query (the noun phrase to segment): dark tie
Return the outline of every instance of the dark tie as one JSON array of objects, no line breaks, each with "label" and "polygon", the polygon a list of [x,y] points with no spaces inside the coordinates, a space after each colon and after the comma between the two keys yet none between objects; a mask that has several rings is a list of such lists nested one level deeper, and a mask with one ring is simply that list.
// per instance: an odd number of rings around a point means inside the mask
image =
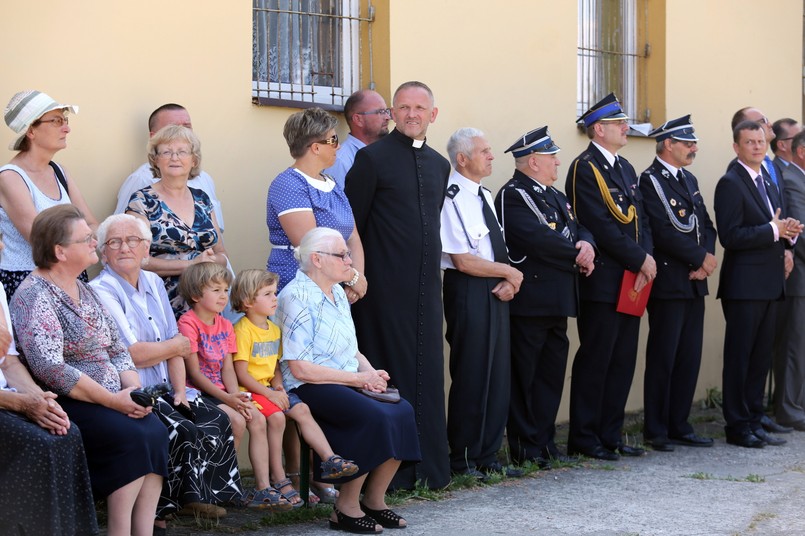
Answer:
[{"label": "dark tie", "polygon": [[765,205],[764,206],[769,210],[771,206],[766,190],[762,174],[760,174],[755,178],[755,182],[757,186],[758,190]]},{"label": "dark tie", "polygon": [[771,180],[775,185],[779,185],[779,183],[775,167],[770,157],[767,154],[764,159],[765,166],[770,176]]},{"label": "dark tie", "polygon": [[482,205],[482,211],[485,223],[488,229],[494,256],[495,262],[508,263],[508,255],[507,250],[499,224],[483,193],[483,188],[479,186],[478,194],[481,199]]},{"label": "dark tie", "polygon": [[688,195],[689,200],[692,202],[693,200],[693,196],[684,172],[682,168],[679,168],[676,176],[678,181]]},{"label": "dark tie", "polygon": [[631,195],[631,191],[626,183],[626,180],[620,160],[620,158],[616,156],[613,168],[614,168],[619,179],[619,183],[623,190],[627,195]]}]

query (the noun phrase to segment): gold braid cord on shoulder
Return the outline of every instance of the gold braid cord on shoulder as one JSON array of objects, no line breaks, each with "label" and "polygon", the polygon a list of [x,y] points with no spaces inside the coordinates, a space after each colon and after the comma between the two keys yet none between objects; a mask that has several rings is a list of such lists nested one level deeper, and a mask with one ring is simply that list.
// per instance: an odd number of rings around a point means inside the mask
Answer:
[{"label": "gold braid cord on shoulder", "polygon": [[[630,205],[627,214],[623,214],[611,195],[605,180],[598,169],[590,161],[589,164],[593,171],[601,196],[611,215],[618,221],[623,224],[634,222],[635,228],[635,240],[637,243],[639,236],[638,218],[636,209],[634,205]],[[573,192],[575,207],[576,201],[575,185],[576,181],[576,172],[579,161],[577,160],[574,167]],[[579,216],[577,208],[577,217]]]}]

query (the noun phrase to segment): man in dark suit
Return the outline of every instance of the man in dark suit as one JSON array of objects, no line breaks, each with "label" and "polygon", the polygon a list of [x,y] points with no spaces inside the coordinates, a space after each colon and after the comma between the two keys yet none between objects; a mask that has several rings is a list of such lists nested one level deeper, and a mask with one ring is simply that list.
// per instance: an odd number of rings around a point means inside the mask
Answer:
[{"label": "man in dark suit", "polygon": [[766,139],[760,124],[753,121],[742,121],[733,130],[734,148],[738,158],[716,185],[714,204],[719,237],[725,253],[720,273],[718,296],[721,300],[726,323],[724,349],[723,382],[723,410],[726,423],[725,431],[728,443],[750,448],[761,448],[768,444],[779,445],[786,441],[769,434],[762,428],[764,382],[770,367],[776,312],[775,302],[784,298],[785,268],[784,251],[803,229],[797,219],[780,219],[781,207],[780,195],[764,171],[763,162],[766,152]]},{"label": "man in dark suit", "polygon": [[553,187],[557,177],[559,147],[554,144],[546,126],[527,132],[507,149],[515,158],[515,171],[513,177],[499,192],[495,201],[512,262],[524,275],[522,286],[510,305],[511,345],[511,399],[507,429],[508,441],[512,458],[517,462],[533,461],[547,469],[553,461],[569,461],[554,444],[555,422],[563,391],[569,346],[567,335],[567,317],[576,317],[578,308],[577,279],[579,272],[589,276],[594,268],[594,243],[591,233],[579,225],[565,195]]},{"label": "man in dark suit", "polygon": [[[782,334],[780,348],[780,364],[779,371],[775,360],[775,387],[774,399],[775,415],[779,424],[786,425],[800,431],[805,431],[805,341],[805,332],[802,328],[805,323],[805,244],[801,238],[795,245],[794,250],[795,261],[793,270],[786,282],[786,299],[781,309],[784,318],[778,324]],[[791,148],[792,159],[783,171],[786,192],[785,207],[788,216],[801,221],[805,220],[805,130],[793,136]]]},{"label": "man in dark suit", "polygon": [[[778,130],[774,129],[767,116],[760,109],[753,107],[744,107],[735,112],[731,121],[731,127],[733,131],[740,122],[748,120],[758,123],[762,129],[767,145],[767,152],[770,147],[774,150]],[[784,203],[785,195],[785,184],[782,178],[782,171],[783,161],[777,158],[773,160],[765,153],[762,165],[767,176],[778,190],[781,203]],[[773,352],[773,365],[775,372],[775,376],[780,376],[782,364],[784,360],[780,355],[783,335],[779,324],[776,331]],[[761,424],[766,431],[772,433],[791,433],[792,428],[783,426],[775,422],[768,416],[764,414],[761,418]],[[785,271],[790,272],[793,267],[793,250],[787,249],[784,255]],[[728,164],[728,170],[737,163],[737,157]]]},{"label": "man in dark suit", "polygon": [[614,94],[610,94],[580,117],[591,143],[570,165],[565,189],[580,224],[592,232],[598,249],[593,275],[580,281],[580,308],[578,322],[580,344],[572,368],[568,453],[608,460],[618,460],[620,455],[639,456],[645,454],[643,449],[624,444],[621,437],[625,408],[635,367],[640,321],[639,317],[618,312],[616,307],[625,270],[635,273],[634,291],[640,292],[656,275],[656,265],[652,255],[652,238],[634,168],[616,152],[627,144],[628,119]]},{"label": "man in dark suit", "polygon": [[648,306],[650,330],[647,343],[644,388],[644,439],[656,451],[673,451],[676,444],[698,447],[711,447],[714,440],[696,435],[688,420],[701,362],[705,303],[704,298],[708,293],[707,279],[717,267],[715,252],[716,231],[705,206],[696,177],[682,167],[691,165],[697,153],[697,139],[689,115],[667,122],[650,133],[657,140],[656,157],[652,164],[640,177],[640,187],[651,226],[657,270],[657,278],[652,288]]}]

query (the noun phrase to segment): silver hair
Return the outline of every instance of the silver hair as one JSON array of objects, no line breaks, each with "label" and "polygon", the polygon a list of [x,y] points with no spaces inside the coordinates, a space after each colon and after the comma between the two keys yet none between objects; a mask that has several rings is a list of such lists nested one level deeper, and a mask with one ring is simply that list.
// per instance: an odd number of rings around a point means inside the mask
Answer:
[{"label": "silver hair", "polygon": [[481,130],[469,127],[465,127],[454,132],[449,139],[447,145],[447,150],[451,163],[455,169],[457,165],[457,157],[459,153],[464,153],[468,158],[471,154],[473,149],[473,138],[486,136]]},{"label": "silver hair", "polygon": [[98,242],[97,247],[98,251],[103,254],[106,247],[106,243],[107,237],[111,229],[116,226],[121,224],[128,223],[134,224],[138,230],[141,238],[145,239],[150,243],[152,239],[152,235],[148,226],[144,221],[130,214],[113,214],[105,219],[99,226],[96,233]]},{"label": "silver hair", "polygon": [[340,232],[330,228],[324,227],[315,227],[306,233],[303,237],[298,247],[294,248],[294,256],[298,262],[302,271],[307,273],[311,266],[311,254],[328,248],[333,242],[339,238],[343,238]]}]

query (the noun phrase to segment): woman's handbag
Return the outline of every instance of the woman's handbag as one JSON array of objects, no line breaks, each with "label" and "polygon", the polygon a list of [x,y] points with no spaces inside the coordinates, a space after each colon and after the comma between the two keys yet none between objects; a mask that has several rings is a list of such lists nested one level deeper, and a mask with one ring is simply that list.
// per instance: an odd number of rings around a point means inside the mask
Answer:
[{"label": "woman's handbag", "polygon": [[381,392],[376,392],[365,389],[355,389],[360,393],[368,397],[381,402],[390,403],[398,403],[400,400],[399,390],[394,387],[387,387],[385,391]]}]

